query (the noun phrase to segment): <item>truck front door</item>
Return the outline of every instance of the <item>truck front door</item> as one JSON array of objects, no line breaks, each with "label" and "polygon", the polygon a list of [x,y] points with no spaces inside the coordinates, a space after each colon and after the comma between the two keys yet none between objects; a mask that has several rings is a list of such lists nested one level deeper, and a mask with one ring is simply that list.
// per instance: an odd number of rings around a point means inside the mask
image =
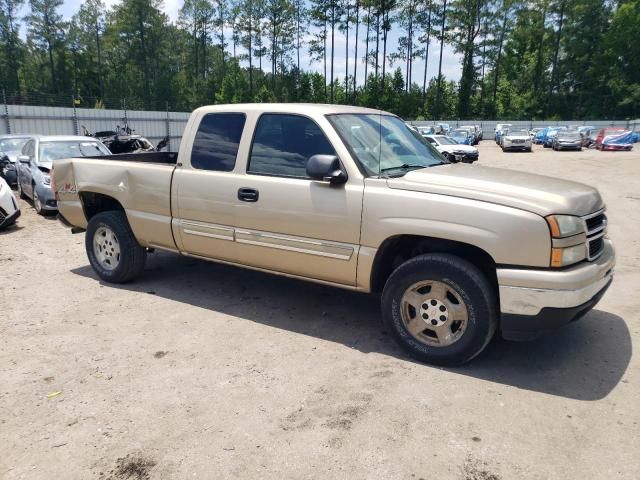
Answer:
[{"label": "truck front door", "polygon": [[337,185],[311,180],[306,174],[306,162],[314,154],[336,154],[336,150],[318,124],[308,116],[279,113],[262,113],[257,120],[250,150],[247,155],[246,170],[239,178],[235,215],[235,235],[239,262],[251,266],[347,285],[355,285],[364,183],[361,178],[349,178],[345,184]]}]

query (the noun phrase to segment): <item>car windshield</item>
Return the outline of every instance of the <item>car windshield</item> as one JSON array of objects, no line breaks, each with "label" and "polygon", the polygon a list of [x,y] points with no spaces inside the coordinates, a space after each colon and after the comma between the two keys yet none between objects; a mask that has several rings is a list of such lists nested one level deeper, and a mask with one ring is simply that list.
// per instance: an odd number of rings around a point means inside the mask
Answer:
[{"label": "car windshield", "polygon": [[101,144],[94,141],[73,140],[71,141],[49,141],[41,142],[39,148],[39,160],[42,162],[51,162],[54,160],[62,158],[81,157],[104,155],[108,155],[111,153]]},{"label": "car windshield", "polygon": [[468,134],[469,133],[465,130],[454,130],[451,135],[457,137],[466,137]]},{"label": "car windshield", "polygon": [[578,132],[560,132],[559,135],[560,137],[568,139],[580,139],[581,137],[580,133]]},{"label": "car windshield", "polygon": [[529,134],[527,130],[525,129],[511,129],[508,131],[508,135],[511,136],[528,136]]},{"label": "car windshield", "polygon": [[390,115],[370,114],[328,114],[328,118],[356,159],[370,175],[391,174],[403,174],[412,169],[423,168],[447,163],[437,150],[433,147],[420,135],[407,128],[405,124],[399,118]]},{"label": "car windshield", "polygon": [[30,138],[10,138],[0,139],[0,151],[7,152],[16,151],[20,151],[24,145]]},{"label": "car windshield", "polygon": [[444,136],[441,137],[438,137],[437,140],[440,144],[445,145],[454,145],[459,143],[452,138]]}]

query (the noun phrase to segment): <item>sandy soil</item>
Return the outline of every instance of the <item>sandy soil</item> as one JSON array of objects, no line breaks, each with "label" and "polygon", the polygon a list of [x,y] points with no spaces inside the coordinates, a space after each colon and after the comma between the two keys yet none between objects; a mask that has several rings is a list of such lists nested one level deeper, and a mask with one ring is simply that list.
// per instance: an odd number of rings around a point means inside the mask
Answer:
[{"label": "sandy soil", "polygon": [[537,147],[533,153],[503,153],[489,140],[480,145],[481,163],[554,175],[597,185],[609,205],[610,233],[618,249],[618,267],[613,286],[595,310],[579,322],[537,342],[520,344],[495,340],[481,356],[464,368],[444,369],[416,363],[403,354],[380,324],[376,298],[162,253],[151,254],[144,277],[132,285],[116,286],[100,283],[87,263],[83,235],[72,235],[54,220],[37,216],[26,201],[17,227],[0,235],[0,478],[6,479],[340,478],[351,479],[640,479],[640,364],[631,347],[640,337],[640,153],[554,152]]}]

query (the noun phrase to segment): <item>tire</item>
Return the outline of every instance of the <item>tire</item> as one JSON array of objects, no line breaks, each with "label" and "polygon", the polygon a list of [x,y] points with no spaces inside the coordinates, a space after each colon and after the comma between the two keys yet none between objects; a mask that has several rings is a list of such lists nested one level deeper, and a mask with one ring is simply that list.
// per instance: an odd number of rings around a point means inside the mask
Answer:
[{"label": "tire", "polygon": [[25,200],[28,198],[22,189],[19,177],[17,177],[17,188],[19,196],[20,199]]},{"label": "tire", "polygon": [[36,189],[35,185],[32,186],[33,196],[33,205],[35,210],[37,214],[42,215],[44,215],[44,211],[42,207],[42,203],[36,191]]},{"label": "tire", "polygon": [[[385,285],[381,302],[383,319],[399,343],[410,355],[424,362],[441,365],[461,365],[471,360],[485,348],[495,333],[498,323],[498,313],[495,290],[478,268],[465,260],[451,254],[423,254],[406,261],[392,273]],[[466,311],[466,320],[458,321],[464,317]],[[413,297],[413,303],[406,299]],[[415,303],[420,310],[412,307]],[[444,290],[446,294],[438,294]],[[438,335],[443,337],[442,343]]]},{"label": "tire", "polygon": [[447,153],[446,156],[448,161],[452,163],[457,163],[457,161],[455,155],[451,154],[452,153]]},{"label": "tire", "polygon": [[146,258],[146,249],[139,245],[131,229],[125,214],[119,211],[107,211],[96,215],[89,221],[85,238],[85,246],[91,266],[100,278],[111,283],[125,283],[133,280],[143,272]]},{"label": "tire", "polygon": [[527,152],[530,152],[528,153],[532,152],[532,148],[531,147],[527,149]]}]

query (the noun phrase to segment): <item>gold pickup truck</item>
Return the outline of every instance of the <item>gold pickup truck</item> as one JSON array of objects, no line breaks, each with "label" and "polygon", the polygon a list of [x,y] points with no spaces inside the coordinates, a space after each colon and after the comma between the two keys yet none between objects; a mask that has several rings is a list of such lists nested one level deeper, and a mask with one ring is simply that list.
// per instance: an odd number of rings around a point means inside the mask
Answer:
[{"label": "gold pickup truck", "polygon": [[383,319],[401,345],[420,360],[440,364],[461,364],[479,354],[497,331],[507,339],[524,340],[579,318],[596,304],[612,281],[615,260],[613,246],[606,236],[605,206],[598,192],[590,186],[554,178],[475,165],[448,163],[433,147],[396,116],[382,111],[347,106],[289,104],[211,105],[192,112],[178,152],[56,160],[52,180],[62,221],[75,232],[86,231],[86,250],[92,267],[103,281],[118,283],[130,281],[142,274],[147,253],[158,249],[380,295]]}]

